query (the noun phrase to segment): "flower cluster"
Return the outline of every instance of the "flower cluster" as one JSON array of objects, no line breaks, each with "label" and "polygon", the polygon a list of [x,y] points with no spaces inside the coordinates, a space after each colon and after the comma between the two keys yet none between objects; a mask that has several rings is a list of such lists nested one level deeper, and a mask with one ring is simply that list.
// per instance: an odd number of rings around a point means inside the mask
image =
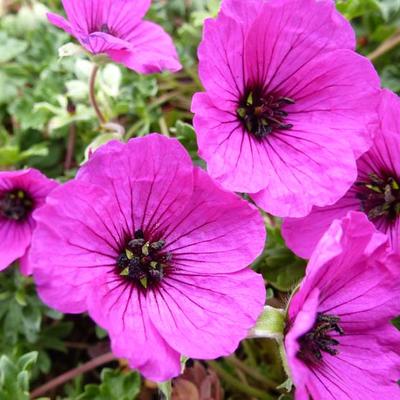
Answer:
[{"label": "flower cluster", "polygon": [[[336,11],[334,0],[224,0],[217,18],[205,20],[204,34],[199,49],[199,75],[205,91],[194,95],[192,105],[200,156],[207,162],[207,172],[194,164],[180,141],[154,133],[124,143],[112,140],[93,152],[72,180],[60,185],[32,169],[0,173],[0,271],[19,259],[23,274],[32,274],[42,302],[63,313],[86,313],[109,334],[113,353],[152,380],[165,381],[181,374],[181,356],[199,359],[213,359],[231,354],[256,324],[265,304],[265,280],[249,267],[263,251],[266,238],[265,223],[257,207],[284,220],[282,230],[286,243],[296,254],[309,259],[305,278],[294,291],[285,311],[286,324],[281,341],[287,373],[295,386],[295,400],[365,399],[370,400],[400,398],[400,335],[391,322],[400,312],[400,101],[396,95],[380,88],[380,80],[370,61],[356,53],[354,33],[349,23]],[[156,24],[142,20],[149,7],[150,0],[62,0],[68,19],[49,13],[49,21],[75,37],[86,50],[95,55],[103,55],[142,74],[181,68],[171,38]],[[248,193],[252,203],[234,192]]]}]

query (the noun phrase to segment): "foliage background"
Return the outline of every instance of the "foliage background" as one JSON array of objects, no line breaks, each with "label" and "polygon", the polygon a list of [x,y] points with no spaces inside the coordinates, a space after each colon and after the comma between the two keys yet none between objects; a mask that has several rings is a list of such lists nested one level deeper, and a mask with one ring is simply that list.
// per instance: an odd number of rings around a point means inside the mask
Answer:
[{"label": "foliage background", "polygon": [[[47,23],[45,15],[48,9],[62,12],[59,0],[26,1],[0,0],[0,169],[18,169],[30,166],[39,169],[49,176],[64,182],[74,176],[90,150],[112,138],[127,139],[153,132],[176,137],[186,146],[196,163],[202,164],[197,155],[195,135],[191,123],[190,103],[193,93],[202,89],[198,78],[196,53],[204,18],[216,15],[220,0],[155,0],[147,17],[161,24],[173,37],[185,69],[177,74],[141,76],[113,63],[103,67],[97,82],[96,90],[100,105],[108,119],[124,127],[124,134],[113,127],[101,129],[88,100],[88,81],[93,65],[86,55],[58,58],[58,48],[72,40],[69,36]],[[95,363],[82,375],[82,368],[72,372],[70,380],[47,393],[50,398],[67,400],[126,400],[163,398],[154,383],[143,380],[137,373],[128,371],[123,360],[116,360],[94,367],[99,359],[109,352],[108,336],[86,316],[65,316],[46,308],[38,299],[31,279],[20,276],[16,265],[0,275],[0,400],[25,400],[38,388],[65,372],[87,363]],[[268,340],[246,340],[235,354],[227,359],[207,363],[189,362],[185,376],[173,382],[173,400],[217,400],[292,399],[282,390],[273,388],[285,380],[276,345]],[[337,8],[352,22],[358,36],[358,51],[372,59],[382,78],[382,84],[397,93],[400,89],[400,0],[337,0]],[[285,246],[280,234],[279,221],[265,216],[270,238],[263,255],[253,267],[264,274],[267,284],[268,304],[284,307],[294,285],[300,280],[304,272],[305,261],[296,258]]]}]

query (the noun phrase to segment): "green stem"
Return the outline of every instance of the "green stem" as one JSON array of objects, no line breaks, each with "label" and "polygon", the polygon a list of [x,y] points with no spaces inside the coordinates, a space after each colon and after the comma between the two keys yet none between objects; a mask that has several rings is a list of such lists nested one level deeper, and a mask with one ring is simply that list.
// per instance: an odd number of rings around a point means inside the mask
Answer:
[{"label": "green stem", "polygon": [[242,343],[242,345],[249,361],[252,366],[257,366],[257,362],[252,346],[252,342],[248,340],[243,340]]},{"label": "green stem", "polygon": [[274,400],[274,397],[267,393],[261,390],[254,388],[243,383],[238,380],[238,379],[231,375],[222,367],[215,361],[208,361],[208,363],[227,384],[233,389],[250,396],[255,397],[259,400]]},{"label": "green stem", "polygon": [[31,393],[30,398],[33,399],[44,396],[47,393],[75,378],[81,375],[98,367],[116,360],[114,355],[111,353],[107,353],[90,360],[90,361],[59,376],[41,386],[37,388]]},{"label": "green stem", "polygon": [[234,356],[231,356],[224,359],[233,366],[243,371],[247,375],[253,379],[257,381],[267,388],[279,394],[279,390],[277,390],[278,383],[274,382],[273,380],[263,376],[263,375]]},{"label": "green stem", "polygon": [[393,35],[386,40],[375,50],[367,56],[371,61],[374,61],[386,53],[390,51],[400,44],[400,30],[397,30]]},{"label": "green stem", "polygon": [[96,98],[95,86],[97,74],[99,70],[99,66],[98,65],[94,65],[91,75],[89,85],[89,95],[91,104],[101,124],[105,124],[106,120],[102,112],[101,111]]}]

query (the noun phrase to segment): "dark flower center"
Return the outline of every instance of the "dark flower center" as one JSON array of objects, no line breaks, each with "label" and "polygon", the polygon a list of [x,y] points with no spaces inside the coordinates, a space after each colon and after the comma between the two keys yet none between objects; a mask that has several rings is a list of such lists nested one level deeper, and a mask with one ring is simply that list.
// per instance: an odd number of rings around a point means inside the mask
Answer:
[{"label": "dark flower center", "polygon": [[103,24],[102,24],[100,28],[100,32],[101,32],[105,33],[110,34],[111,32],[108,26],[109,25],[105,23]]},{"label": "dark flower center", "polygon": [[321,361],[323,357],[323,352],[327,353],[333,356],[338,354],[337,346],[339,345],[339,341],[331,337],[330,334],[334,332],[344,336],[344,330],[339,326],[340,318],[336,316],[318,313],[316,321],[313,328],[299,339],[300,346],[299,357],[306,361],[317,362]]},{"label": "dark flower center", "polygon": [[170,268],[169,262],[171,261],[172,257],[171,253],[163,251],[165,244],[164,240],[152,241],[146,240],[143,230],[137,230],[134,235],[134,239],[130,240],[124,249],[118,257],[117,262],[117,271],[120,276],[124,277],[129,281],[144,289],[157,286],[161,281]]},{"label": "dark flower center", "polygon": [[115,33],[111,27],[106,23],[98,24],[97,23],[89,27],[89,34],[100,32],[108,34],[113,36],[117,36],[113,33]]},{"label": "dark flower center", "polygon": [[253,89],[247,91],[239,103],[237,114],[245,129],[259,139],[265,138],[273,132],[279,130],[288,130],[292,128],[292,124],[284,123],[288,113],[283,109],[287,106],[295,103],[294,100],[286,97],[282,97],[272,94],[263,94],[261,89]]},{"label": "dark flower center", "polygon": [[16,221],[21,221],[27,218],[29,214],[33,208],[33,200],[24,190],[16,189],[0,195],[0,215],[8,219]]},{"label": "dark flower center", "polygon": [[357,182],[356,185],[358,190],[357,197],[361,202],[361,209],[367,214],[369,219],[373,220],[380,217],[384,217],[390,221],[394,221],[400,216],[400,186],[397,179],[390,176],[386,178],[382,178],[373,173],[369,175],[369,182]]}]

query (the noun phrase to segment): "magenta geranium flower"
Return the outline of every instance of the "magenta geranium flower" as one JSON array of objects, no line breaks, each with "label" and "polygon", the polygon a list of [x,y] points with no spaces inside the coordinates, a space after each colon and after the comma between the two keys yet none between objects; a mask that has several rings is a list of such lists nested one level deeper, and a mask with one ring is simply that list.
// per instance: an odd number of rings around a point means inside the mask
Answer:
[{"label": "magenta geranium flower", "polygon": [[315,207],[309,215],[303,218],[288,218],[284,220],[282,232],[288,246],[299,255],[305,258],[309,257],[318,242],[333,220],[342,218],[351,210],[364,212],[380,231],[388,235],[392,247],[396,250],[400,250],[400,102],[399,97],[386,89],[382,93],[379,111],[381,124],[377,132],[372,148],[357,161],[358,171],[358,177],[356,181],[344,197],[334,204],[323,208]]},{"label": "magenta geranium flower", "polygon": [[399,294],[400,286],[399,266],[400,262],[399,254],[392,253],[386,236],[376,230],[363,213],[352,212],[341,222],[336,220],[317,246],[308,265],[305,279],[289,304],[289,328],[285,338],[285,346],[291,377],[296,387],[296,400],[336,400],[340,399],[357,400],[400,399],[400,388],[397,382],[400,376],[400,332],[390,323],[400,312]]},{"label": "magenta geranium flower", "polygon": [[27,256],[27,251],[30,245],[32,233],[35,225],[32,215],[34,211],[44,204],[45,199],[49,192],[57,186],[56,182],[47,178],[38,171],[33,169],[28,169],[17,171],[0,171],[0,271],[5,269],[15,261],[19,259],[22,274],[28,275],[32,272]]},{"label": "magenta geranium flower", "polygon": [[142,20],[151,4],[151,0],[64,0],[62,1],[68,20],[57,14],[49,13],[48,18],[51,23],[72,35],[92,54],[106,54],[114,61],[140,73],[153,73],[165,70],[176,71],[181,68],[174,45],[170,37],[160,26],[149,21]]},{"label": "magenta geranium flower", "polygon": [[274,215],[298,217],[309,213],[313,205],[322,206],[334,203],[347,191],[356,178],[356,158],[368,150],[372,142],[372,133],[377,121],[376,109],[379,86],[379,79],[370,62],[354,52],[354,34],[349,23],[335,10],[334,2],[330,0],[250,0],[245,2],[237,0],[224,0],[218,19],[206,21],[202,42],[199,51],[199,73],[206,92],[195,94],[192,105],[200,155],[207,162],[209,174],[229,190],[249,193],[260,207]]},{"label": "magenta geranium flower", "polygon": [[139,369],[145,376],[160,382],[180,374],[180,355],[204,359],[213,358],[233,352],[255,322],[263,308],[265,293],[263,278],[247,267],[263,249],[265,238],[264,224],[257,210],[239,197],[223,190],[198,168],[194,168],[187,153],[178,141],[158,135],[150,135],[124,144],[112,142],[99,149],[80,171],[76,180],[68,183],[53,192],[46,205],[35,216],[38,226],[32,243],[32,258],[39,295],[45,303],[63,312],[79,313],[88,310],[89,314],[99,325],[108,330],[114,354],[129,360],[131,367]]}]

